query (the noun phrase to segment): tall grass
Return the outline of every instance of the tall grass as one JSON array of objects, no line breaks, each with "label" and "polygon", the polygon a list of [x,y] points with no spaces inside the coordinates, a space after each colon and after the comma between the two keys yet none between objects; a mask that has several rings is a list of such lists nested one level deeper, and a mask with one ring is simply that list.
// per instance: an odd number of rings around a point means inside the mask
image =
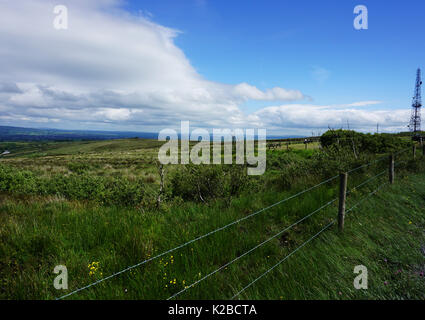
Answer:
[{"label": "tall grass", "polygon": [[[29,299],[52,299],[64,293],[53,288],[53,267],[63,263],[69,270],[70,290],[78,288],[217,228],[286,197],[297,190],[282,192],[271,191],[258,194],[245,194],[233,199],[230,204],[223,200],[218,200],[207,206],[201,203],[181,203],[169,206],[166,210],[141,212],[134,208],[84,203],[52,197],[43,198],[1,196],[1,213],[2,298]],[[398,177],[399,182],[394,186],[386,188],[376,196],[365,202],[347,218],[345,234],[340,235],[333,228],[325,233],[244,293],[241,298],[299,299],[360,298],[423,298],[423,282],[420,277],[422,257],[419,248],[424,239],[423,230],[425,223],[422,207],[425,203],[424,174],[416,176]],[[164,299],[241,254],[336,196],[336,181],[315,190],[172,253],[73,296],[77,299]],[[331,206],[290,230],[244,258],[184,293],[180,298],[193,299],[228,298],[295,248],[336,216],[336,206]],[[352,285],[353,269],[356,264],[366,265],[370,272],[370,289],[366,291],[355,290]],[[352,205],[365,194],[384,181],[378,180],[350,196],[348,206]],[[99,261],[99,268],[95,275],[89,275],[89,263]]]},{"label": "tall grass", "polygon": [[[148,156],[137,159],[137,152],[128,154],[116,153],[119,144],[105,150],[106,141],[95,145],[84,144],[82,153],[77,155],[77,144],[56,147],[57,156],[9,159],[0,165],[0,299],[52,299],[156,255],[286,198],[344,170],[362,165],[377,156],[372,154],[359,154],[356,160],[350,153],[315,150],[270,150],[267,159],[267,173],[260,177],[248,177],[237,170],[225,166],[168,167],[165,200],[159,208],[154,205],[158,189],[155,162]],[[375,196],[367,200],[347,217],[345,233],[339,234],[332,228],[242,294],[241,298],[258,299],[301,299],[424,298],[423,268],[423,257],[419,249],[424,240],[425,177],[423,159],[409,160],[405,154],[406,163],[397,168],[396,185],[385,187]],[[311,191],[162,257],[74,295],[69,299],[165,299],[260,243],[337,196],[337,179]],[[227,299],[268,269],[336,217],[337,208],[335,203],[177,297],[187,299]],[[385,175],[358,189],[351,188],[387,168],[386,160],[350,173],[348,208],[385,181]],[[354,267],[357,263],[367,266],[370,272],[370,288],[366,291],[355,290],[352,285]],[[66,265],[69,272],[69,291],[59,291],[53,288],[54,268],[58,264]],[[128,172],[128,163],[146,166],[137,173]],[[45,171],[46,166],[63,168],[63,174]],[[98,262],[98,268],[90,274],[92,262]]]}]

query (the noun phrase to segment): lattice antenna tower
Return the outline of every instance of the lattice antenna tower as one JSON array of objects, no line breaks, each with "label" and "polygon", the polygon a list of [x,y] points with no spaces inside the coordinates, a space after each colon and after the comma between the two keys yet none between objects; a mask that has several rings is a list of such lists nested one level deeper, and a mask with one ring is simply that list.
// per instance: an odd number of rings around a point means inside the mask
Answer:
[{"label": "lattice antenna tower", "polygon": [[417,135],[421,130],[421,105],[422,107],[421,98],[421,87],[422,83],[421,78],[421,71],[418,67],[416,78],[415,89],[412,104],[412,112],[409,126],[410,130],[413,134],[413,135]]}]

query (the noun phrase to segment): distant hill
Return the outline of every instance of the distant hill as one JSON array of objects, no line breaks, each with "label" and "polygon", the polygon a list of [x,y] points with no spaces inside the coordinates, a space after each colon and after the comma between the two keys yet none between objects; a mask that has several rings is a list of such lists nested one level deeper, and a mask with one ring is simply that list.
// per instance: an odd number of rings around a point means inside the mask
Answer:
[{"label": "distant hill", "polygon": [[[158,133],[140,132],[112,131],[73,130],[66,130],[45,128],[45,129],[30,128],[7,126],[0,126],[0,142],[9,141],[63,141],[86,140],[106,140],[131,138],[154,139],[158,139]],[[273,135],[266,137],[271,140],[275,140],[293,138],[302,138],[305,136],[289,135]]]},{"label": "distant hill", "polygon": [[80,130],[41,129],[6,126],[0,126],[0,141],[61,141],[84,140],[108,140],[113,139],[134,138],[157,139],[158,135],[157,133],[138,132],[112,131],[102,131]]}]

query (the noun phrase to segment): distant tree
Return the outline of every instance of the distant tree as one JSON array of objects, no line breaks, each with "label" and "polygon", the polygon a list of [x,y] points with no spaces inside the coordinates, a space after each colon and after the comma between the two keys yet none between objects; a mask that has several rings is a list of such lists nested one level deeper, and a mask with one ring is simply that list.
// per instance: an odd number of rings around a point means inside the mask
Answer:
[{"label": "distant tree", "polygon": [[332,146],[347,150],[350,149],[353,153],[355,158],[357,158],[359,152],[380,153],[395,151],[409,145],[411,142],[402,138],[395,134],[382,133],[378,134],[362,133],[351,130],[344,130],[340,129],[338,130],[330,130],[324,133],[320,138],[320,143],[324,148],[328,148]]}]

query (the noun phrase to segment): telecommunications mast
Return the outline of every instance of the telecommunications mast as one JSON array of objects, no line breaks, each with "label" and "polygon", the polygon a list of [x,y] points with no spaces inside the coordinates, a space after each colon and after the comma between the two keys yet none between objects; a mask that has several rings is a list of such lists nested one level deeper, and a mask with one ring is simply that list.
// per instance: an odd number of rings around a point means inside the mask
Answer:
[{"label": "telecommunications mast", "polygon": [[418,67],[416,78],[415,88],[414,95],[412,103],[412,112],[409,126],[410,130],[413,134],[413,139],[415,139],[419,138],[420,133],[421,129],[421,105],[422,107],[421,100],[421,87],[422,83],[421,78],[421,71]]}]

